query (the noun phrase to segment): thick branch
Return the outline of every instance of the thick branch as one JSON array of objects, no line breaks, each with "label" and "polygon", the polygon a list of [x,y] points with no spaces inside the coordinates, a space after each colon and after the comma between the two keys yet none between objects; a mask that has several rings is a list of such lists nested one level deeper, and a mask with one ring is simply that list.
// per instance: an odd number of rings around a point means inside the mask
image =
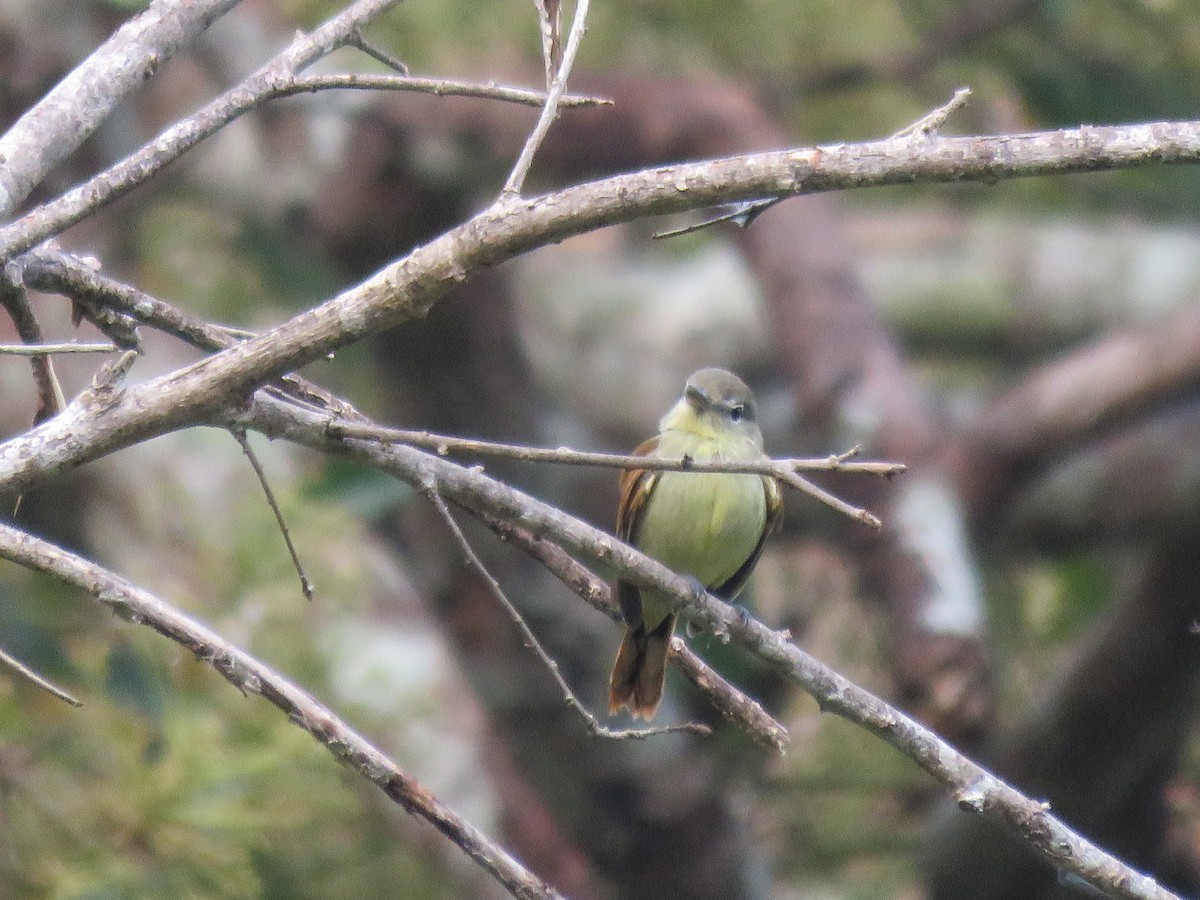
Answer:
[{"label": "thick branch", "polygon": [[241,115],[273,97],[275,92],[289,85],[299,71],[350,41],[360,28],[401,0],[359,0],[308,35],[300,35],[283,51],[236,86],[209,103],[196,114],[176,123],[148,144],[118,163],[56,199],[40,206],[0,229],[0,260],[4,260],[31,248],[82,219],[102,205],[125,194]]},{"label": "thick branch", "polygon": [[[275,328],[180,371],[138,385],[101,409],[83,404],[26,435],[0,446],[0,485],[17,492],[52,473],[189,423],[196,423],[231,399],[249,394],[254,387],[375,332],[423,316],[444,292],[476,271],[541,246],[609,224],[735,200],[920,181],[993,181],[999,178],[1128,167],[1153,161],[1186,162],[1200,161],[1200,122],[1101,127],[994,137],[926,137],[780,151],[662,167],[595,181],[533,199],[508,197],[384,269],[365,282]],[[0,228],[0,243],[13,237]]]},{"label": "thick branch", "polygon": [[85,591],[121,618],[148,626],[192,652],[200,660],[213,668],[244,694],[258,694],[277,707],[330,751],[339,761],[363,775],[408,812],[423,817],[464,850],[469,856],[518,898],[554,898],[560,895],[525,869],[482,832],[470,825],[321,703],[264,664],[153,595],[101,567],[47,542],[0,523],[0,557],[54,576]]},{"label": "thick branch", "polygon": [[158,68],[240,0],[195,0],[185,3],[155,0],[148,8],[122,25],[111,37],[24,115],[0,139],[0,218],[4,218],[16,208],[42,179],[90,136],[127,94],[144,84]]}]

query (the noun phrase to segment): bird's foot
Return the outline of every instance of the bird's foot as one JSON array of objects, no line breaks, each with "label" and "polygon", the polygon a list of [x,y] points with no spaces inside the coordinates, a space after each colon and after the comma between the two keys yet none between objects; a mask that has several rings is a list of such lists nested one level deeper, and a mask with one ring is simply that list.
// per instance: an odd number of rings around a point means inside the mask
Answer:
[{"label": "bird's foot", "polygon": [[[688,583],[694,598],[697,602],[701,601],[706,595],[708,591],[707,586],[702,583],[699,579],[691,575],[685,575],[684,578]],[[694,638],[702,631],[689,619],[685,621],[685,632],[689,638]]]}]

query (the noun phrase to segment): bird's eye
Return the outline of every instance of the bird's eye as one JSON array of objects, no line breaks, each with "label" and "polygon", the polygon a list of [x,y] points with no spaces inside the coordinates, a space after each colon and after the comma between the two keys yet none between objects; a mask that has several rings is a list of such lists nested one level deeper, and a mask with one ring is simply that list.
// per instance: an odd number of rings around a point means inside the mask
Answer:
[{"label": "bird's eye", "polygon": [[738,404],[729,408],[729,416],[732,421],[739,422],[743,420],[745,416],[745,406]]}]

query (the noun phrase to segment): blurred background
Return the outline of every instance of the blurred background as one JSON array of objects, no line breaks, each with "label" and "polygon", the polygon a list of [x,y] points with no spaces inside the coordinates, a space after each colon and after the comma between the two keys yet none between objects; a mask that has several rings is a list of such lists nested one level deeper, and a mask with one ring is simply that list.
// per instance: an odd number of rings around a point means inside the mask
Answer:
[{"label": "blurred background", "polygon": [[[768,449],[776,456],[824,455],[852,447],[911,467],[894,483],[831,475],[820,483],[885,518],[877,535],[794,493],[745,599],[815,656],[912,713],[1108,848],[1188,895],[1200,892],[1200,748],[1195,727],[1200,636],[1200,170],[1148,166],[1137,171],[959,186],[917,186],[798,198],[771,209],[745,231],[726,225],[659,242],[651,234],[695,221],[684,217],[595,232],[476,275],[420,322],[351,348],[304,372],[387,424],[534,444],[625,451],[650,434],[691,370],[710,363],[739,371],[758,391]],[[96,559],[180,606],[326,701],[445,800],[573,898],[1041,898],[1082,896],[999,832],[955,810],[916,766],[728,648],[697,638],[696,648],[788,725],[792,743],[780,756],[719,721],[714,736],[617,743],[590,738],[421,498],[401,483],[308,452],[255,439],[318,594],[306,604],[269,510],[236,442],[226,433],[194,429],[121,452],[25,498],[17,523]],[[0,895],[7,897],[496,897],[500,889],[424,823],[410,818],[263,703],[242,696],[175,645],[117,619],[51,580],[0,566],[0,646],[64,684],[86,704],[75,711],[23,684],[0,678]],[[1196,117],[1200,104],[1200,5],[1192,0],[636,0],[594,4],[572,88],[613,98],[615,107],[563,112],[531,171],[531,193],[664,161],[889,136],[968,85],[974,94],[945,131],[984,133]],[[488,101],[330,92],[276,103],[235,123],[158,178],[63,235],[62,246],[97,258],[109,273],[211,321],[261,329],[316,303],[460,221],[495,198],[537,111]],[[136,94],[29,201],[45,200],[147,141],[339,7],[314,0],[246,0]],[[536,13],[530,0],[410,0],[374,24],[366,36],[424,75],[543,84]],[[0,0],[0,123],[8,125],[142,4],[115,0]],[[584,701],[600,712],[618,630],[516,551],[475,528],[471,537]],[[486,461],[487,470],[608,529],[617,503],[614,473]],[[36,404],[27,362],[0,358],[0,435],[27,429]],[[196,357],[173,339],[149,333],[134,378],[163,373]],[[61,297],[34,296],[47,336],[88,338]],[[683,681],[670,680],[662,721],[715,716]],[[64,360],[59,371],[69,397],[87,384],[96,362]],[[362,53],[340,50],[321,70],[382,70]]]}]

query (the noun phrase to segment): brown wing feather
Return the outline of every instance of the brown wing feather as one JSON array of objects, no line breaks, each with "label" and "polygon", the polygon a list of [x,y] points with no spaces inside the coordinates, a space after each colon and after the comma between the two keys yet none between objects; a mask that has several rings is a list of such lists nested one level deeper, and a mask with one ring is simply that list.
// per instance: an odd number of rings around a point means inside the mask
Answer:
[{"label": "brown wing feather", "polygon": [[713,589],[713,593],[727,600],[731,600],[737,596],[743,588],[759,558],[768,537],[780,524],[783,510],[782,495],[777,481],[773,477],[762,477],[766,503],[764,528],[756,546],[742,566],[723,584]]},{"label": "brown wing feather", "polygon": [[[646,501],[652,491],[659,472],[641,469],[623,469],[619,481],[620,497],[616,527],[617,536],[627,543],[634,543]],[[631,627],[640,626],[642,619],[640,596],[636,587],[618,580],[617,588],[618,600],[627,624]],[[658,445],[658,436],[643,441],[631,454],[637,456],[652,456]]]},{"label": "brown wing feather", "polygon": [[[620,501],[618,506],[617,535],[627,542],[631,542],[645,504],[659,473],[642,469],[623,469],[620,478]],[[652,456],[657,448],[659,440],[656,436],[645,441],[632,451],[632,456]]]}]

